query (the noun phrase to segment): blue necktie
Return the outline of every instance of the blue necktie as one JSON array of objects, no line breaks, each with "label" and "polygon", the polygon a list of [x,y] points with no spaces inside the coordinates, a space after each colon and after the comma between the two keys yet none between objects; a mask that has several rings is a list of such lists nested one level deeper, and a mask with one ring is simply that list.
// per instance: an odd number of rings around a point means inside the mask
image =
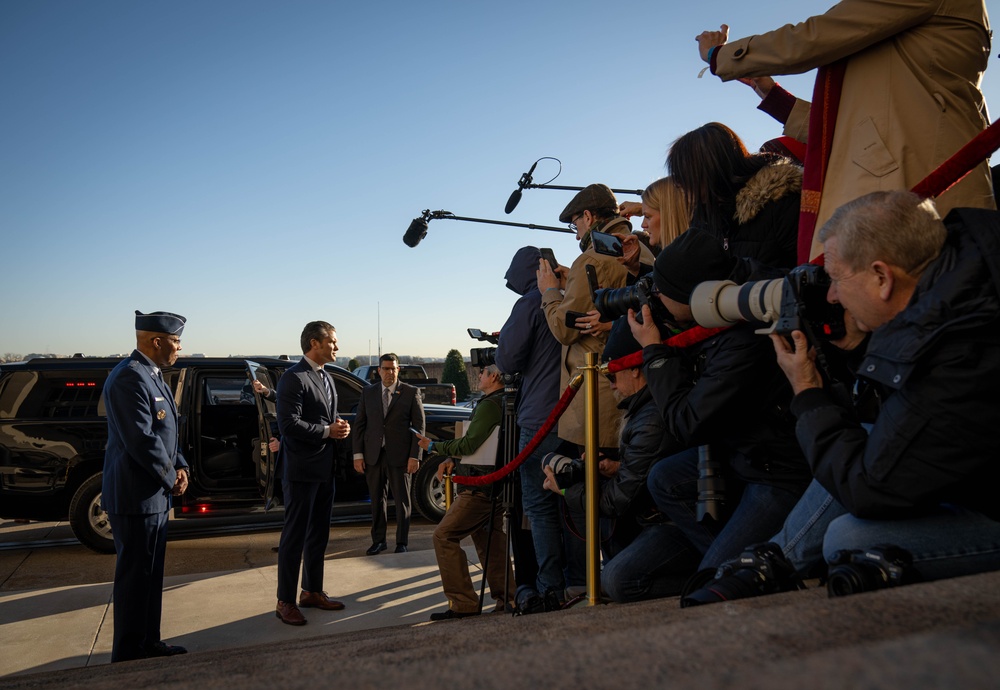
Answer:
[{"label": "blue necktie", "polygon": [[319,373],[321,378],[322,378],[327,398],[328,406],[332,407],[333,393],[331,385],[328,376],[324,370],[320,370]]}]

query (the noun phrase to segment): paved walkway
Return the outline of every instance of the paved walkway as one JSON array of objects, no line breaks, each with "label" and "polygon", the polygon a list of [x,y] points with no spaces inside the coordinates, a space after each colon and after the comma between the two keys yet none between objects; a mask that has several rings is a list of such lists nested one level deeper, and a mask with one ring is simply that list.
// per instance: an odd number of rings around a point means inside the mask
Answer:
[{"label": "paved walkway", "polygon": [[[261,644],[284,642],[336,633],[427,622],[430,612],[446,608],[433,551],[427,550],[398,554],[381,554],[377,559],[368,557],[328,560],[326,574],[328,595],[347,604],[341,613],[303,609],[309,624],[299,627],[284,625],[274,616],[277,566],[236,571],[169,577],[164,580],[162,639],[188,648],[191,653]],[[111,583],[0,593],[0,676],[110,663],[113,611]],[[479,563],[472,548],[468,548],[470,562]]]}]

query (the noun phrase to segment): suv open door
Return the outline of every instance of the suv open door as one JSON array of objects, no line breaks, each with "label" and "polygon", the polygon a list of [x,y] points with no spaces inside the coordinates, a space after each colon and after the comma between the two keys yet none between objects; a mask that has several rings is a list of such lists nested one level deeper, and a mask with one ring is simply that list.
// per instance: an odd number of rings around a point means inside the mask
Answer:
[{"label": "suv open door", "polygon": [[265,500],[265,511],[283,502],[278,469],[279,454],[272,451],[269,446],[269,439],[274,438],[281,438],[277,423],[276,406],[275,400],[277,380],[280,373],[251,360],[245,360],[248,375],[251,381],[258,380],[270,393],[271,399],[255,391],[254,398],[257,407],[260,432],[260,447],[256,467],[256,474],[261,493]]}]

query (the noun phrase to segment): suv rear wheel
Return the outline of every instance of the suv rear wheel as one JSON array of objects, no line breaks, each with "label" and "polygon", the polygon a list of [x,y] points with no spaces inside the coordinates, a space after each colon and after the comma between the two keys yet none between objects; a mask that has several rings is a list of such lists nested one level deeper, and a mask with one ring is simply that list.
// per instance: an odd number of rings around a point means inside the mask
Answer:
[{"label": "suv rear wheel", "polygon": [[89,548],[100,553],[115,553],[115,549],[108,515],[101,506],[102,482],[103,472],[98,472],[85,480],[77,489],[69,504],[69,522],[74,534],[80,542]]},{"label": "suv rear wheel", "polygon": [[419,513],[426,518],[435,522],[439,522],[445,514],[444,482],[437,479],[435,475],[438,467],[445,458],[436,456],[434,458],[427,460],[422,463],[414,477],[411,491],[413,503]]}]

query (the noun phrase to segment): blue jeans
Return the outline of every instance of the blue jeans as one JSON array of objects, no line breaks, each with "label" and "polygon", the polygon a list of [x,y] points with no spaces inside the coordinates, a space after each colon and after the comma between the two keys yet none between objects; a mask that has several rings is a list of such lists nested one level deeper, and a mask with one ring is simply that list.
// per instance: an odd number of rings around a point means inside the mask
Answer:
[{"label": "blue jeans", "polygon": [[664,523],[645,526],[629,545],[605,561],[601,576],[601,586],[608,597],[617,602],[628,602],[676,595],[680,593],[687,579],[696,571],[701,555],[689,542],[675,525]]},{"label": "blue jeans", "polygon": [[823,542],[828,528],[834,520],[846,514],[846,510],[817,481],[813,480],[795,506],[788,515],[780,529],[770,540],[782,548],[783,553],[800,575],[807,576],[816,568],[823,564]]},{"label": "blue jeans", "polygon": [[778,530],[799,499],[801,492],[764,484],[739,482],[731,473],[727,475],[727,501],[733,508],[725,524],[698,521],[696,509],[697,496],[698,458],[697,448],[692,448],[667,458],[654,465],[647,478],[647,486],[659,510],[668,517],[703,556],[700,568],[715,567],[740,555],[746,546],[764,541]]},{"label": "blue jeans", "polygon": [[823,555],[829,561],[836,551],[843,549],[866,549],[878,544],[892,544],[912,553],[915,568],[925,581],[981,573],[1000,569],[1000,522],[978,513],[955,506],[944,505],[932,515],[902,520],[869,520],[857,518],[849,514],[839,517],[830,524],[823,542]]},{"label": "blue jeans", "polygon": [[916,568],[926,581],[1000,569],[1000,523],[978,513],[953,506],[942,506],[934,515],[902,520],[868,520],[853,517],[818,482],[813,481],[786,520],[782,528],[771,540],[781,546],[785,555],[800,574],[806,575],[832,557],[836,551],[844,549],[866,549],[878,544],[891,544],[905,549],[913,555]]},{"label": "blue jeans", "polygon": [[[561,593],[565,587],[564,567],[566,561],[560,512],[560,498],[554,493],[542,488],[544,477],[541,467],[541,460],[544,455],[557,450],[561,442],[554,431],[544,438],[536,450],[519,468],[523,509],[530,522],[531,534],[538,566],[537,590],[542,593],[554,588]],[[537,433],[535,429],[521,428],[518,448],[520,452]]]}]

